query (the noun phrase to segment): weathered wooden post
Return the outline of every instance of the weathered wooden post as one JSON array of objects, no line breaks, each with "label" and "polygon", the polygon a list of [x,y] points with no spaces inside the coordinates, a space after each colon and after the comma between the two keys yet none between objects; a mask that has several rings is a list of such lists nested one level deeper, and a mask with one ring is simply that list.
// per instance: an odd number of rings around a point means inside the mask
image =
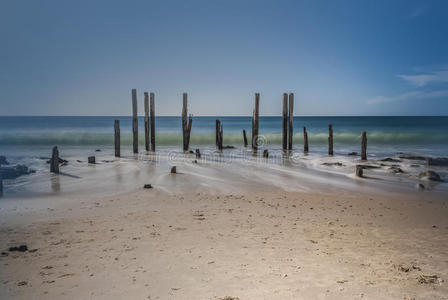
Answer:
[{"label": "weathered wooden post", "polygon": [[289,95],[289,128],[288,145],[288,149],[291,150],[292,150],[293,140],[293,119],[294,115],[293,111],[294,101],[294,95],[295,94],[291,93]]},{"label": "weathered wooden post", "polygon": [[331,157],[333,154],[333,129],[332,124],[329,125],[329,129],[328,146],[328,153]]},{"label": "weathered wooden post", "polygon": [[259,123],[259,107],[260,95],[259,93],[255,93],[255,107],[253,112],[252,129],[252,147],[254,151],[258,150],[258,143]]},{"label": "weathered wooden post", "polygon": [[287,141],[288,121],[288,94],[286,93],[283,94],[282,114],[282,147],[283,151],[287,150]]},{"label": "weathered wooden post", "polygon": [[148,151],[149,151],[149,146],[150,142],[149,137],[149,96],[148,92],[144,92],[144,106],[145,116],[144,120],[145,126],[145,150]]},{"label": "weathered wooden post", "polygon": [[367,145],[367,137],[366,132],[365,130],[362,134],[361,151],[361,160],[367,160],[367,151],[366,153]]},{"label": "weathered wooden post", "polygon": [[218,144],[219,128],[219,122],[221,121],[217,120],[216,119],[215,135],[215,144],[218,148]]},{"label": "weathered wooden post", "polygon": [[244,147],[247,147],[248,144],[247,141],[246,131],[243,129],[243,133]]},{"label": "weathered wooden post", "polygon": [[96,161],[95,156],[89,156],[88,159],[88,163],[91,164],[96,164]]},{"label": "weathered wooden post", "polygon": [[269,156],[268,148],[267,150],[266,148],[263,152],[263,156],[264,158],[268,158]]},{"label": "weathered wooden post", "polygon": [[216,140],[217,146],[220,151],[222,151],[223,147],[223,127],[220,121],[221,120],[216,120]]},{"label": "weathered wooden post", "polygon": [[155,152],[155,98],[154,93],[150,93],[150,111],[151,135],[151,151]]},{"label": "weathered wooden post", "polygon": [[303,127],[304,141],[304,152],[307,153],[309,152],[308,135],[307,132],[306,127]]},{"label": "weathered wooden post", "polygon": [[133,139],[133,153],[138,153],[138,125],[137,106],[137,93],[136,89],[132,89],[132,109],[133,115],[132,119]]},{"label": "weathered wooden post", "polygon": [[120,122],[119,120],[115,120],[114,123],[114,137],[115,153],[115,157],[120,157]]},{"label": "weathered wooden post", "polygon": [[187,122],[188,107],[187,98],[187,93],[183,93],[183,102],[182,119],[183,139],[183,149],[184,151],[188,151],[189,147],[190,135],[192,124],[192,119],[191,114],[189,117]]},{"label": "weathered wooden post", "polygon": [[356,165],[356,167],[355,172],[357,177],[363,177],[363,167],[360,165]]},{"label": "weathered wooden post", "polygon": [[54,146],[52,150],[52,156],[50,162],[50,172],[58,174],[59,172],[59,154],[57,146]]},{"label": "weathered wooden post", "polygon": [[4,196],[3,195],[3,182],[2,175],[0,172],[0,197]]}]

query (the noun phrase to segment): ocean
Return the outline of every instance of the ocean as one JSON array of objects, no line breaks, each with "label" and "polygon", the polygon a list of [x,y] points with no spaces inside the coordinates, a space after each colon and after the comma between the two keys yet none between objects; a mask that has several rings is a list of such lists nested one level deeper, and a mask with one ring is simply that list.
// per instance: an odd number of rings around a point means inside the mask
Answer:
[{"label": "ocean", "polygon": [[[376,161],[388,157],[396,157],[401,153],[431,157],[448,157],[448,117],[298,117],[294,117],[294,162],[305,168],[346,175],[353,173],[353,165],[359,162],[359,156],[347,156],[351,152],[360,152],[362,131],[367,131],[367,149],[369,161]],[[132,117],[97,116],[82,117],[74,116],[47,116],[10,117],[2,116],[0,120],[0,155],[6,156],[12,164],[24,164],[37,172],[31,176],[21,176],[16,180],[6,181],[6,189],[12,194],[19,194],[23,191],[33,192],[52,191],[49,184],[45,184],[43,189],[40,184],[42,174],[48,175],[48,166],[46,162],[54,145],[58,146],[61,157],[69,160],[68,170],[77,176],[81,174],[89,155],[96,155],[98,161],[113,159],[114,127],[114,120],[120,120],[122,157],[132,159]],[[235,149],[223,150],[223,157],[235,157],[247,160],[250,149],[251,117],[211,116],[193,117],[190,150],[198,148],[204,153],[215,153],[215,120],[220,119],[223,125],[223,145],[235,146]],[[156,117],[156,153],[170,160],[175,156],[182,156],[181,117]],[[282,134],[282,117],[261,116],[259,133],[262,143],[260,150],[268,149],[271,154],[269,161],[277,165],[286,165],[281,153]],[[420,172],[425,170],[424,161],[418,166],[412,161],[402,163],[400,167],[406,175],[397,174],[398,178],[416,178]],[[335,157],[328,158],[328,124],[333,124]],[[144,160],[146,154],[144,150],[144,118],[139,116],[139,150]],[[305,156],[303,152],[303,126],[307,128],[309,139],[309,154]],[[345,168],[322,167],[322,163],[329,162],[342,162]],[[243,128],[248,133],[249,148],[243,147]],[[437,169],[444,177],[448,168],[444,167]]]}]

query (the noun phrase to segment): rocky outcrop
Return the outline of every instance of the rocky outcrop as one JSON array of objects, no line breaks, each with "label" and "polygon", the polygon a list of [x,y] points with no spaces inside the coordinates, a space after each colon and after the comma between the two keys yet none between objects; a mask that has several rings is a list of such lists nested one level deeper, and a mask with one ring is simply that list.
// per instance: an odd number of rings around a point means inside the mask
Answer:
[{"label": "rocky outcrop", "polygon": [[30,173],[35,173],[35,171],[28,168],[27,166],[23,165],[15,165],[17,166],[9,167],[0,167],[0,172],[2,179],[15,179],[20,176],[25,175],[32,174]]}]

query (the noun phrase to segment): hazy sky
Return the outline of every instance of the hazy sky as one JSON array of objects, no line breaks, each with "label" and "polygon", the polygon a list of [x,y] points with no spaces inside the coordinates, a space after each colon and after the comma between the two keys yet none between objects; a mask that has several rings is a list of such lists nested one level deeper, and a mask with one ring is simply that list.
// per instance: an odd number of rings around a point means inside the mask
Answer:
[{"label": "hazy sky", "polygon": [[280,115],[282,92],[295,92],[295,115],[448,115],[448,1],[378,0],[330,1],[264,1],[260,0],[146,1],[77,1],[1,0],[0,5],[0,115],[127,115],[131,113],[131,88],[137,88],[140,115],[143,111],[143,91],[156,92],[156,114],[161,115],[181,115],[182,92],[189,92],[189,111],[196,115],[251,115],[255,91],[261,94],[260,114],[265,115]]}]

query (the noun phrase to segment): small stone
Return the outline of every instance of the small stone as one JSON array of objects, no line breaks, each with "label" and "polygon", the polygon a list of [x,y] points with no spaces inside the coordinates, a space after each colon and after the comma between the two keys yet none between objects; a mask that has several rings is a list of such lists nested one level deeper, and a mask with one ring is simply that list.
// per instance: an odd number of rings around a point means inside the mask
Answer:
[{"label": "small stone", "polygon": [[152,189],[152,185],[150,184],[145,184],[144,187],[144,189]]},{"label": "small stone", "polygon": [[20,286],[24,286],[28,284],[27,281],[21,281],[20,283],[19,281],[17,285]]}]

